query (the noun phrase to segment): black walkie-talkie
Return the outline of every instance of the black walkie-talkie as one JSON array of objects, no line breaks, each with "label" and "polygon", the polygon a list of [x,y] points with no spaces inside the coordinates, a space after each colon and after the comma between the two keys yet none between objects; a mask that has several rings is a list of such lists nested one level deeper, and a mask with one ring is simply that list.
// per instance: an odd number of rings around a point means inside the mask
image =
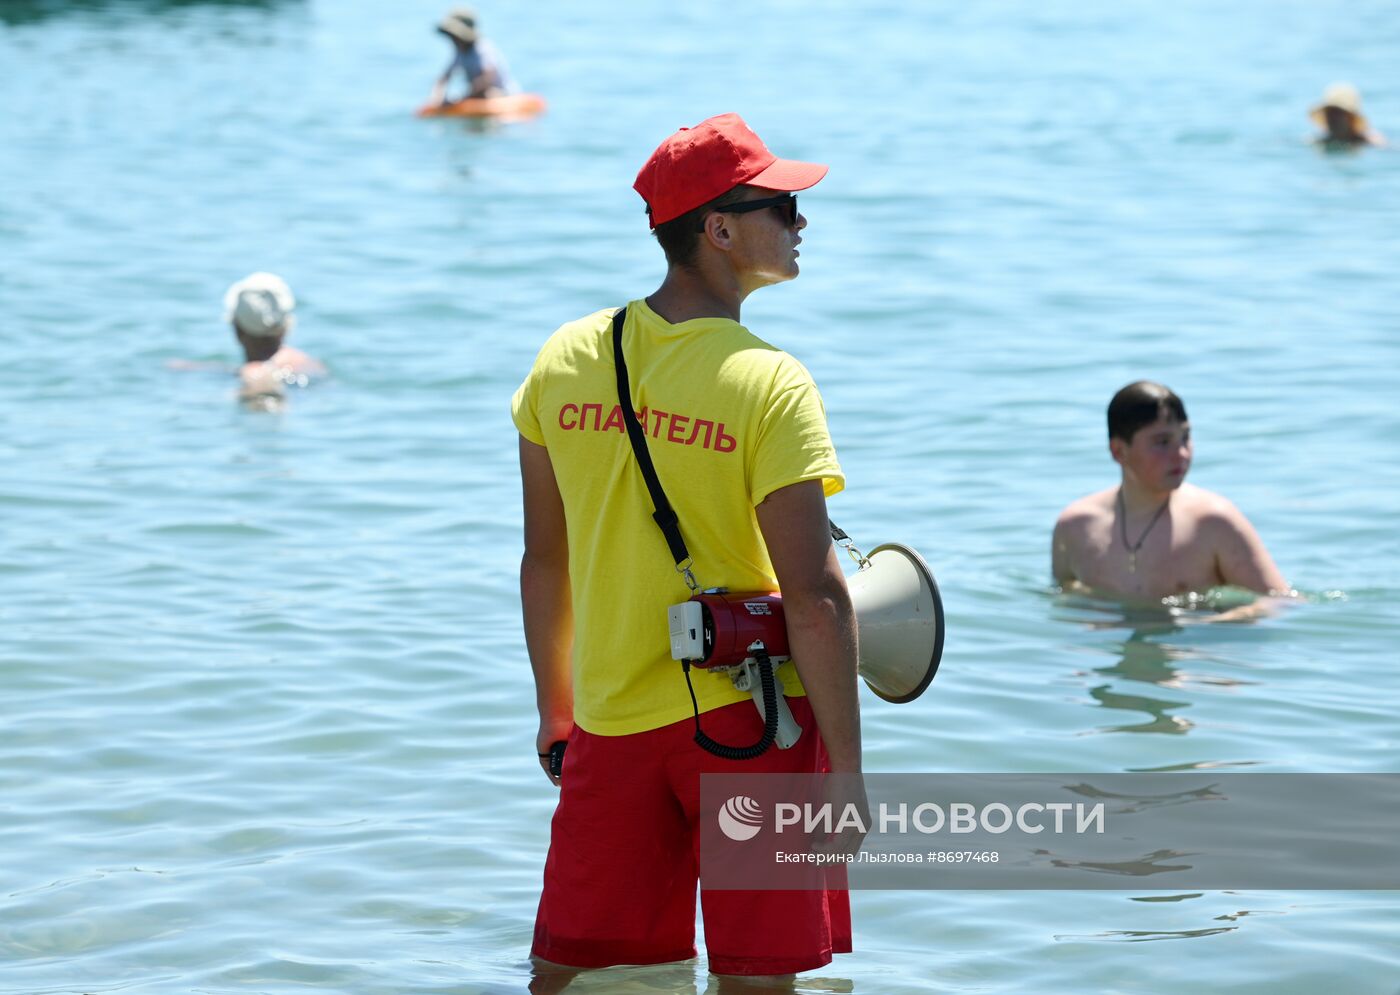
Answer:
[{"label": "black walkie-talkie", "polygon": [[549,773],[554,777],[559,779],[562,775],[562,767],[565,750],[567,745],[566,741],[561,740],[556,742],[551,745],[548,756],[549,764]]}]

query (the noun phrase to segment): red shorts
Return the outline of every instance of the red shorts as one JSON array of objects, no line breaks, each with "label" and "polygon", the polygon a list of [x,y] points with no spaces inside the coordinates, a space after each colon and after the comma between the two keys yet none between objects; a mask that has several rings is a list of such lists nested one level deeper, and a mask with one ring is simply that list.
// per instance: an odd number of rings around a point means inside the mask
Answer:
[{"label": "red shorts", "polygon": [[[552,823],[551,839],[534,936],[533,954],[556,964],[584,968],[677,961],[695,957],[695,903],[699,849],[699,774],[821,772],[830,768],[806,698],[789,698],[789,705],[804,734],[789,751],[772,747],[757,760],[727,761],[709,754],[693,742],[693,718],[631,736],[595,736],[575,727],[564,760],[561,796]],[[700,888],[709,970],[719,974],[760,975],[797,973],[829,964],[832,954],[851,951],[849,900],[845,891],[710,891]],[[763,728],[754,704],[745,700],[702,714],[704,732],[720,742],[741,745],[756,741]]]}]

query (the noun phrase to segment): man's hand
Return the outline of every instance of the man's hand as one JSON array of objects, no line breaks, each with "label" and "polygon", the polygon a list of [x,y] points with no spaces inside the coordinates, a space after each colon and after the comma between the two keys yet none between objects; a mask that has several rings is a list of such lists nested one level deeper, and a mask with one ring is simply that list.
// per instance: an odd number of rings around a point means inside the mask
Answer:
[{"label": "man's hand", "polygon": [[572,719],[558,718],[546,721],[542,716],[536,740],[536,751],[542,768],[549,779],[557,788],[562,781],[550,771],[550,753],[554,744],[558,742],[567,742],[574,727]]},{"label": "man's hand", "polygon": [[839,826],[849,806],[859,815],[860,823],[865,829],[849,825],[845,828],[813,843],[813,851],[818,853],[854,855],[859,850],[871,824],[871,816],[862,773],[849,773],[845,774],[828,774],[823,776],[823,802],[829,804],[833,817],[833,826]]}]

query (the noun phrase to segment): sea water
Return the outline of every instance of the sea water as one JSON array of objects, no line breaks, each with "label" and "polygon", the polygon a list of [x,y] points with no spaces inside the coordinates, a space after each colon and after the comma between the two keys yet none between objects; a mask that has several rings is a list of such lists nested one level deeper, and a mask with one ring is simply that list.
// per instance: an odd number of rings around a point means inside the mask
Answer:
[{"label": "sea water", "polygon": [[[736,109],[782,154],[830,163],[830,177],[807,194],[801,279],[754,295],[743,312],[754,331],[804,360],[822,388],[848,483],[831,512],[863,546],[899,540],[921,549],[939,577],[949,619],[942,672],[914,705],[864,701],[870,771],[1395,771],[1400,494],[1397,318],[1400,153],[1324,154],[1309,145],[1306,109],[1333,79],[1355,81],[1378,128],[1400,134],[1400,82],[1384,4],[1022,3],[482,4],[482,26],[550,112],[510,127],[413,119],[448,54],[434,2],[0,2],[0,6],[0,731],[0,993],[521,992],[554,794],[535,761],[533,695],[517,600],[520,514],[509,398],[543,339],[561,322],[651,291],[663,272],[630,180],[652,146],[675,127]],[[894,892],[853,894],[856,952],[798,982],[802,992],[1387,992],[1400,988],[1400,896],[1384,893],[1180,892],[1145,887],[1113,893]],[[1113,482],[1102,411],[1115,389],[1142,376],[1167,382],[1187,401],[1198,449],[1192,481],[1228,495],[1252,520],[1302,599],[1254,625],[1210,625],[1199,608],[1144,620],[1105,603],[1056,596],[1048,583],[1049,528],[1064,503]],[[301,299],[294,343],[327,362],[332,376],[272,412],[239,405],[228,373],[170,369],[170,361],[232,362],[236,351],[219,306],[226,285],[256,269],[281,273]],[[574,991],[704,992],[704,961],[591,975]]]}]

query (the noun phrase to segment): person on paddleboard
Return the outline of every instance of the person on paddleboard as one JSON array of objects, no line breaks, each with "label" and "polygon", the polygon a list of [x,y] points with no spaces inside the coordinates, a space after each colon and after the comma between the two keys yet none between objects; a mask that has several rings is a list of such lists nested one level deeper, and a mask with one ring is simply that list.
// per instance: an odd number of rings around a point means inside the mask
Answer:
[{"label": "person on paddleboard", "polygon": [[481,36],[475,11],[468,7],[458,7],[449,12],[437,26],[437,30],[449,39],[455,48],[453,58],[435,84],[429,98],[429,105],[440,105],[453,102],[447,99],[447,89],[454,74],[460,72],[466,82],[466,92],[459,99],[503,96],[519,92],[499,51],[492,43]]}]

